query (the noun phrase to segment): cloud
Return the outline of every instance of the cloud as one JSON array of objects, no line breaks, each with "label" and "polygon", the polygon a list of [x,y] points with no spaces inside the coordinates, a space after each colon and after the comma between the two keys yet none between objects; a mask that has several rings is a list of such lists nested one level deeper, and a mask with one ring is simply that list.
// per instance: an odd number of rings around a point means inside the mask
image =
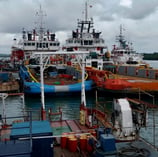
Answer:
[{"label": "cloud", "polygon": [[127,7],[122,7],[122,9],[120,9],[120,15],[124,17],[125,18],[127,18],[135,20],[139,20],[145,18],[146,18],[151,15],[155,13],[157,11],[158,5],[158,1],[156,0],[144,1],[146,0],[133,0],[129,8]]},{"label": "cloud", "polygon": [[[115,40],[115,36],[119,34],[119,28],[120,24],[124,24],[127,30],[125,35],[134,42],[135,47],[142,52],[148,50],[158,49],[157,41],[158,37],[158,28],[157,30],[158,22],[158,0],[113,0],[109,1],[103,0],[89,0],[89,5],[93,6],[88,8],[88,18],[92,17],[94,22],[94,26],[96,30],[102,31],[102,36],[105,40],[108,47],[110,47],[114,44]],[[14,37],[19,37],[20,33],[21,33],[23,28],[27,30],[31,30],[35,27],[38,27],[34,24],[37,22],[37,18],[35,14],[38,10],[40,5],[42,6],[43,10],[47,16],[44,17],[44,27],[56,33],[59,40],[64,43],[65,38],[71,35],[72,30],[76,29],[77,25],[77,19],[84,18],[83,12],[85,12],[85,0],[75,1],[77,0],[61,0],[63,1],[55,0],[0,0],[0,8],[1,12],[0,17],[0,33],[3,34],[0,38],[0,47],[8,46],[8,51],[10,51],[11,44]]]},{"label": "cloud", "polygon": [[120,3],[120,5],[130,8],[131,8],[132,4],[132,0],[121,0]]}]

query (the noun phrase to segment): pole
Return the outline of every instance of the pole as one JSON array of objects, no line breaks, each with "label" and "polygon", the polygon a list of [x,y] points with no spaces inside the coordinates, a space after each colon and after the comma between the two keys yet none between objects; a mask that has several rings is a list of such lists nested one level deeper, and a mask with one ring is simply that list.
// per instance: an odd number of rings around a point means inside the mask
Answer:
[{"label": "pole", "polygon": [[8,94],[4,93],[3,93],[0,95],[2,99],[3,111],[3,118],[4,120],[3,123],[4,128],[6,124],[6,113],[5,100],[7,98]]},{"label": "pole", "polygon": [[42,102],[41,116],[42,120],[46,120],[46,116],[45,105],[44,90],[44,80],[43,73],[44,69],[43,64],[43,56],[41,52],[40,57],[40,75],[41,89],[41,104]]},{"label": "pole", "polygon": [[87,2],[85,2],[85,21],[87,21],[88,15]]},{"label": "pole", "polygon": [[85,93],[85,84],[84,80],[85,74],[85,63],[84,62],[85,58],[83,53],[82,58],[82,83],[81,96],[81,105],[82,103],[85,107],[86,106],[86,102]]}]

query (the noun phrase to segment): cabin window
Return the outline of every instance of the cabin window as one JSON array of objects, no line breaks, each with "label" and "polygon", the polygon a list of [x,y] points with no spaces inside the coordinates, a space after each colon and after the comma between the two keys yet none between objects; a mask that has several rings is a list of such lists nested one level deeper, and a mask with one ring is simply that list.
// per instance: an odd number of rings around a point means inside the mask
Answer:
[{"label": "cabin window", "polygon": [[89,45],[92,45],[93,43],[93,41],[91,39],[89,42]]},{"label": "cabin window", "polygon": [[76,42],[81,43],[81,41],[79,40]]},{"label": "cabin window", "polygon": [[86,39],[84,42],[84,45],[88,45],[88,41]]},{"label": "cabin window", "polygon": [[95,43],[100,43],[100,41],[98,40],[96,40]]},{"label": "cabin window", "polygon": [[73,43],[73,40],[69,40],[69,43]]},{"label": "cabin window", "polygon": [[39,43],[39,47],[42,48],[42,43]]},{"label": "cabin window", "polygon": [[43,43],[43,48],[45,48],[45,43]]},{"label": "cabin window", "polygon": [[101,64],[103,63],[98,63],[99,66],[103,65]]}]

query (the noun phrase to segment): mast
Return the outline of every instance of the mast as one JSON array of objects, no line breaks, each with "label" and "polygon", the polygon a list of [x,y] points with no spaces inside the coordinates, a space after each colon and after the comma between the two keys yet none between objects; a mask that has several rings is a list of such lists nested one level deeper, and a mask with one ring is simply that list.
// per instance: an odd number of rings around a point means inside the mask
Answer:
[{"label": "mast", "polygon": [[86,0],[85,5],[85,21],[89,20],[88,19],[88,10],[87,5],[88,7],[87,2]]},{"label": "mast", "polygon": [[43,17],[47,15],[43,13],[45,12],[42,11],[42,8],[40,4],[40,8],[38,12],[36,12],[36,16],[40,17],[39,18],[38,22],[39,20],[39,38],[42,42],[43,39],[44,33],[44,26]]}]

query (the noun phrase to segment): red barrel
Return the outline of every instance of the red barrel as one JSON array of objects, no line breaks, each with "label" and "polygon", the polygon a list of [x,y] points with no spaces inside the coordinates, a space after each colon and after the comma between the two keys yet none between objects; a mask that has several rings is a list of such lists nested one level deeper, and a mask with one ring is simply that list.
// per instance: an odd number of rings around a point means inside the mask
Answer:
[{"label": "red barrel", "polygon": [[63,133],[61,137],[61,142],[60,140],[61,148],[66,148],[67,142],[67,135],[68,137],[67,133]]},{"label": "red barrel", "polygon": [[77,139],[75,138],[70,138],[69,141],[69,151],[72,152],[76,152],[77,150]]},{"label": "red barrel", "polygon": [[87,142],[87,136],[83,135],[85,136],[81,136],[80,139],[79,143],[80,141],[80,149],[83,150],[81,151],[86,150]]},{"label": "red barrel", "polygon": [[66,145],[68,146],[66,146],[69,150],[70,148],[69,149],[70,146],[70,140],[75,138],[76,137],[72,134],[69,134],[67,137],[67,144]]}]

